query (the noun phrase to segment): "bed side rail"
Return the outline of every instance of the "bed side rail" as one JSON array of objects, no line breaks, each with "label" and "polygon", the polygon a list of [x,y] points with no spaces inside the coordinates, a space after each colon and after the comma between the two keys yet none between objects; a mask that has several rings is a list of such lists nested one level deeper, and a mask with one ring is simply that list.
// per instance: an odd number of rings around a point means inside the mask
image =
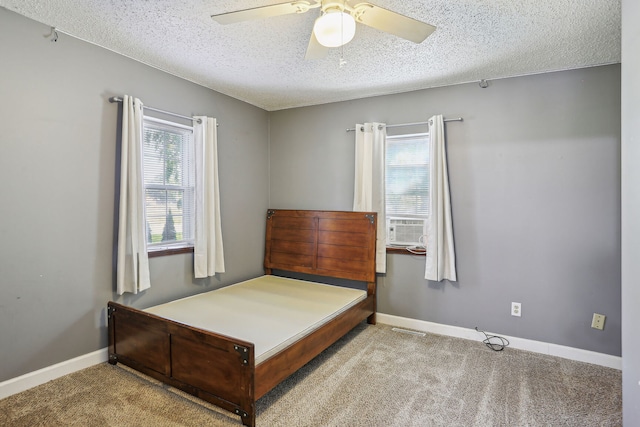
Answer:
[{"label": "bed side rail", "polygon": [[306,337],[295,343],[283,351],[271,357],[256,367],[256,385],[255,396],[257,400],[274,387],[307,363],[339,339],[365,319],[374,314],[375,296],[370,295],[364,300],[333,319],[322,328],[315,331]]}]

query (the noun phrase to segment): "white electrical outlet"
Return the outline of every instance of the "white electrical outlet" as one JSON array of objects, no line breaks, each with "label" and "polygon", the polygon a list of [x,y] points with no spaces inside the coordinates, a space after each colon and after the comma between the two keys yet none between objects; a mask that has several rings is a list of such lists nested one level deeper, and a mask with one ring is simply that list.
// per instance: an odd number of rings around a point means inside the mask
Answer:
[{"label": "white electrical outlet", "polygon": [[591,327],[596,329],[603,330],[606,317],[605,315],[594,313],[593,315]]},{"label": "white electrical outlet", "polygon": [[521,317],[521,312],[522,308],[521,303],[517,302],[512,302],[511,305],[511,315],[514,316]]}]

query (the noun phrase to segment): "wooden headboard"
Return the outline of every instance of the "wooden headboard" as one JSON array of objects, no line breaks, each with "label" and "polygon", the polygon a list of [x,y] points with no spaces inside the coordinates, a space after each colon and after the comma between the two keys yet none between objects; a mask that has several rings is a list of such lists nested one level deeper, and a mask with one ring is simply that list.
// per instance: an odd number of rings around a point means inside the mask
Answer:
[{"label": "wooden headboard", "polygon": [[375,282],[376,224],[377,218],[376,213],[366,212],[331,211],[282,210],[267,210],[266,245],[264,266],[267,274],[271,274],[272,269],[369,282]]}]

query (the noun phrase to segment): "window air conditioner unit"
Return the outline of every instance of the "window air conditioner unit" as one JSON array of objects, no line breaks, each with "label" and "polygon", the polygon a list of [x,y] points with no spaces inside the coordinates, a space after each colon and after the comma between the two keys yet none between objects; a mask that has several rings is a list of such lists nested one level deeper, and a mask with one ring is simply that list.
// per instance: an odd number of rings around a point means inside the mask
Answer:
[{"label": "window air conditioner unit", "polygon": [[387,230],[388,244],[397,245],[413,245],[418,244],[421,240],[421,236],[426,235],[426,219],[389,218],[387,221]]}]

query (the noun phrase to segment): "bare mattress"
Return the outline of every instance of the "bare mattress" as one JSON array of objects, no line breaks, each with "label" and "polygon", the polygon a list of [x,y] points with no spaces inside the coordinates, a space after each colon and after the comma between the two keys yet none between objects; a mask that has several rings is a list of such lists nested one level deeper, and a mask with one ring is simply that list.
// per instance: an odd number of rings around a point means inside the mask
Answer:
[{"label": "bare mattress", "polygon": [[143,311],[194,327],[253,343],[255,350],[255,365],[259,364],[303,337],[313,332],[321,326],[367,297],[366,291],[270,275],[266,275],[215,290],[149,308]]}]

